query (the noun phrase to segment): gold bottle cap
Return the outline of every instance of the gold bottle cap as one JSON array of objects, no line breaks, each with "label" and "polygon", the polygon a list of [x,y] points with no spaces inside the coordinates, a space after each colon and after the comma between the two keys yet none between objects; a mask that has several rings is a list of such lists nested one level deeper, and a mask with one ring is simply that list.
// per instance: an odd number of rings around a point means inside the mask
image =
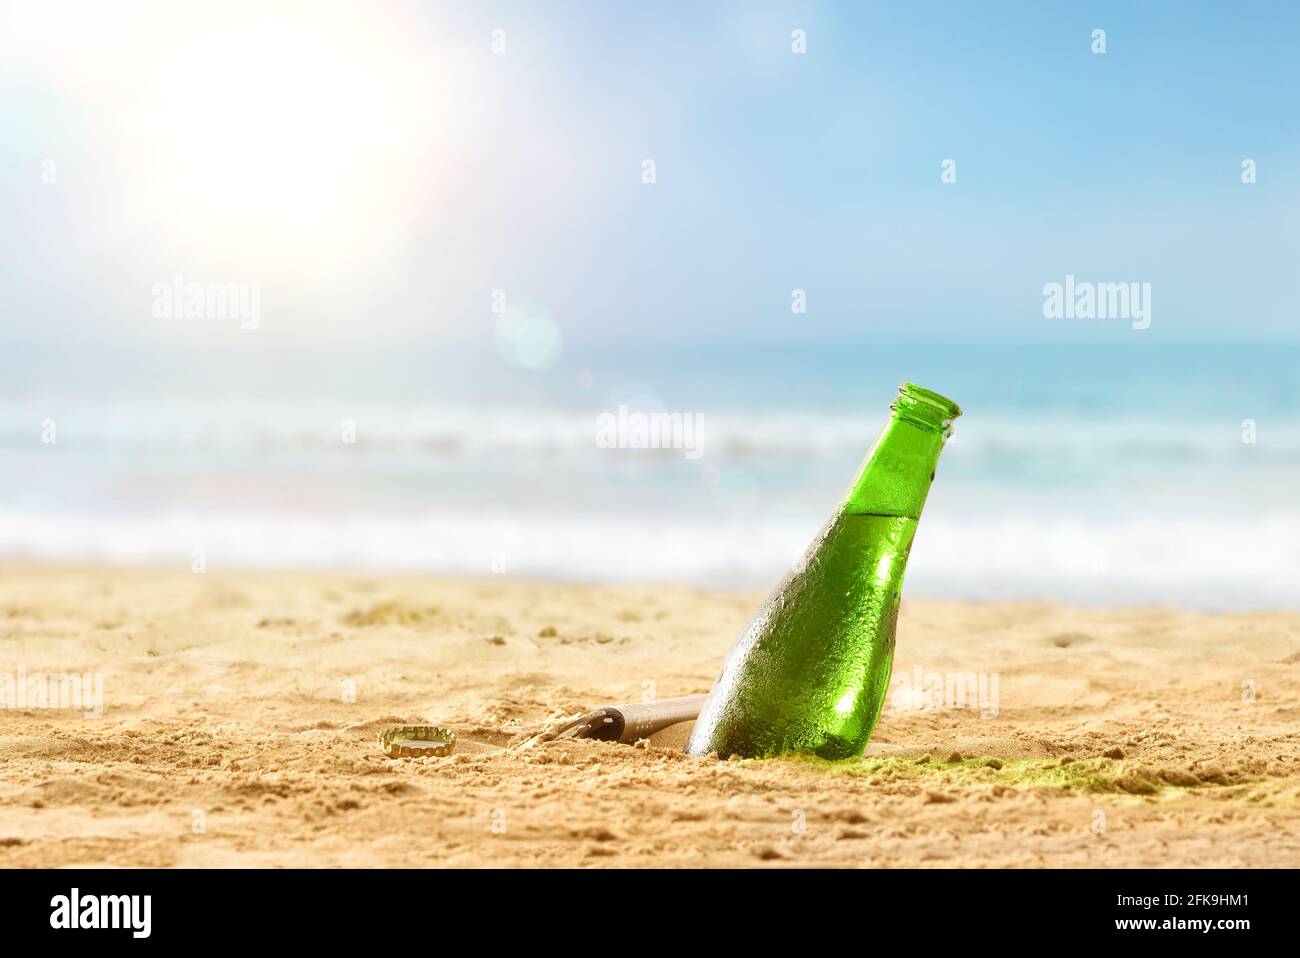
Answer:
[{"label": "gold bottle cap", "polygon": [[379,738],[385,755],[391,758],[445,757],[451,754],[455,746],[456,736],[452,730],[431,726],[397,726],[384,729]]}]

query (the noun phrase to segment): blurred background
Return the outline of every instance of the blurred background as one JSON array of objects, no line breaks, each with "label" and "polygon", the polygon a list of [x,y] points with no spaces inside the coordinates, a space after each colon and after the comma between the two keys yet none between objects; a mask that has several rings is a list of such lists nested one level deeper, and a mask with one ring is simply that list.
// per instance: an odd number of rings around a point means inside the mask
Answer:
[{"label": "blurred background", "polygon": [[[618,4],[588,3],[256,4],[12,3],[0,18],[0,559],[190,565],[197,550],[208,567],[312,567],[756,587],[776,581],[829,515],[886,416],[898,382],[910,378],[962,405],[912,552],[911,595],[1238,609],[1300,606],[1300,370],[1296,103],[1300,9],[1288,4]],[[1081,281],[1150,283],[1150,321],[1045,318],[1044,285]],[[601,448],[596,421],[620,408],[694,417],[699,450]],[[238,286],[242,312],[214,311],[209,292]],[[196,283],[200,302],[192,312],[169,298]]]}]

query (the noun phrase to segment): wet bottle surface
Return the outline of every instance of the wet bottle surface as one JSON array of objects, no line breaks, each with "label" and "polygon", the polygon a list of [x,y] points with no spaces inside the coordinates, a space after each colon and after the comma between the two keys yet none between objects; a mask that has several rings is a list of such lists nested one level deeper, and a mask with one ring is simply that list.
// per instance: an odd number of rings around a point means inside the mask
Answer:
[{"label": "wet bottle surface", "polygon": [[902,581],[913,538],[943,444],[960,409],[942,396],[905,382],[891,408],[892,415],[867,456],[846,497],[794,567],[762,604],[733,646],[687,743],[687,753],[764,757],[800,751],[835,760],[860,755],[878,719],[889,685]]}]

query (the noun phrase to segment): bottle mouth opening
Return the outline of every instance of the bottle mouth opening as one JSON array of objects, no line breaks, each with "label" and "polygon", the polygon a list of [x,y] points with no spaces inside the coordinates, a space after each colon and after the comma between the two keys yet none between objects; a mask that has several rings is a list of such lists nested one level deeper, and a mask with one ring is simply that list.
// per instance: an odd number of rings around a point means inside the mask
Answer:
[{"label": "bottle mouth opening", "polygon": [[946,434],[950,432],[952,421],[961,415],[961,409],[956,403],[937,393],[910,382],[903,382],[899,387],[898,395],[891,407],[899,417],[924,425],[940,429]]}]

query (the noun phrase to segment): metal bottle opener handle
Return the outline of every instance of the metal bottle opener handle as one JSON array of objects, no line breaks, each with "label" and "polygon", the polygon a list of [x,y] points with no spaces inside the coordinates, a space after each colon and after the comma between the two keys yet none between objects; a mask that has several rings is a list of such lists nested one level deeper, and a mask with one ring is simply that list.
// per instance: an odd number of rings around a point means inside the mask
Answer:
[{"label": "metal bottle opener handle", "polygon": [[642,703],[622,704],[600,708],[579,719],[572,737],[631,743],[676,724],[697,719],[707,697],[706,693]]},{"label": "metal bottle opener handle", "polygon": [[529,748],[541,742],[561,738],[586,738],[630,744],[671,726],[697,718],[707,698],[707,693],[642,703],[631,703],[602,707],[579,717],[561,726],[536,735],[517,747]]}]

